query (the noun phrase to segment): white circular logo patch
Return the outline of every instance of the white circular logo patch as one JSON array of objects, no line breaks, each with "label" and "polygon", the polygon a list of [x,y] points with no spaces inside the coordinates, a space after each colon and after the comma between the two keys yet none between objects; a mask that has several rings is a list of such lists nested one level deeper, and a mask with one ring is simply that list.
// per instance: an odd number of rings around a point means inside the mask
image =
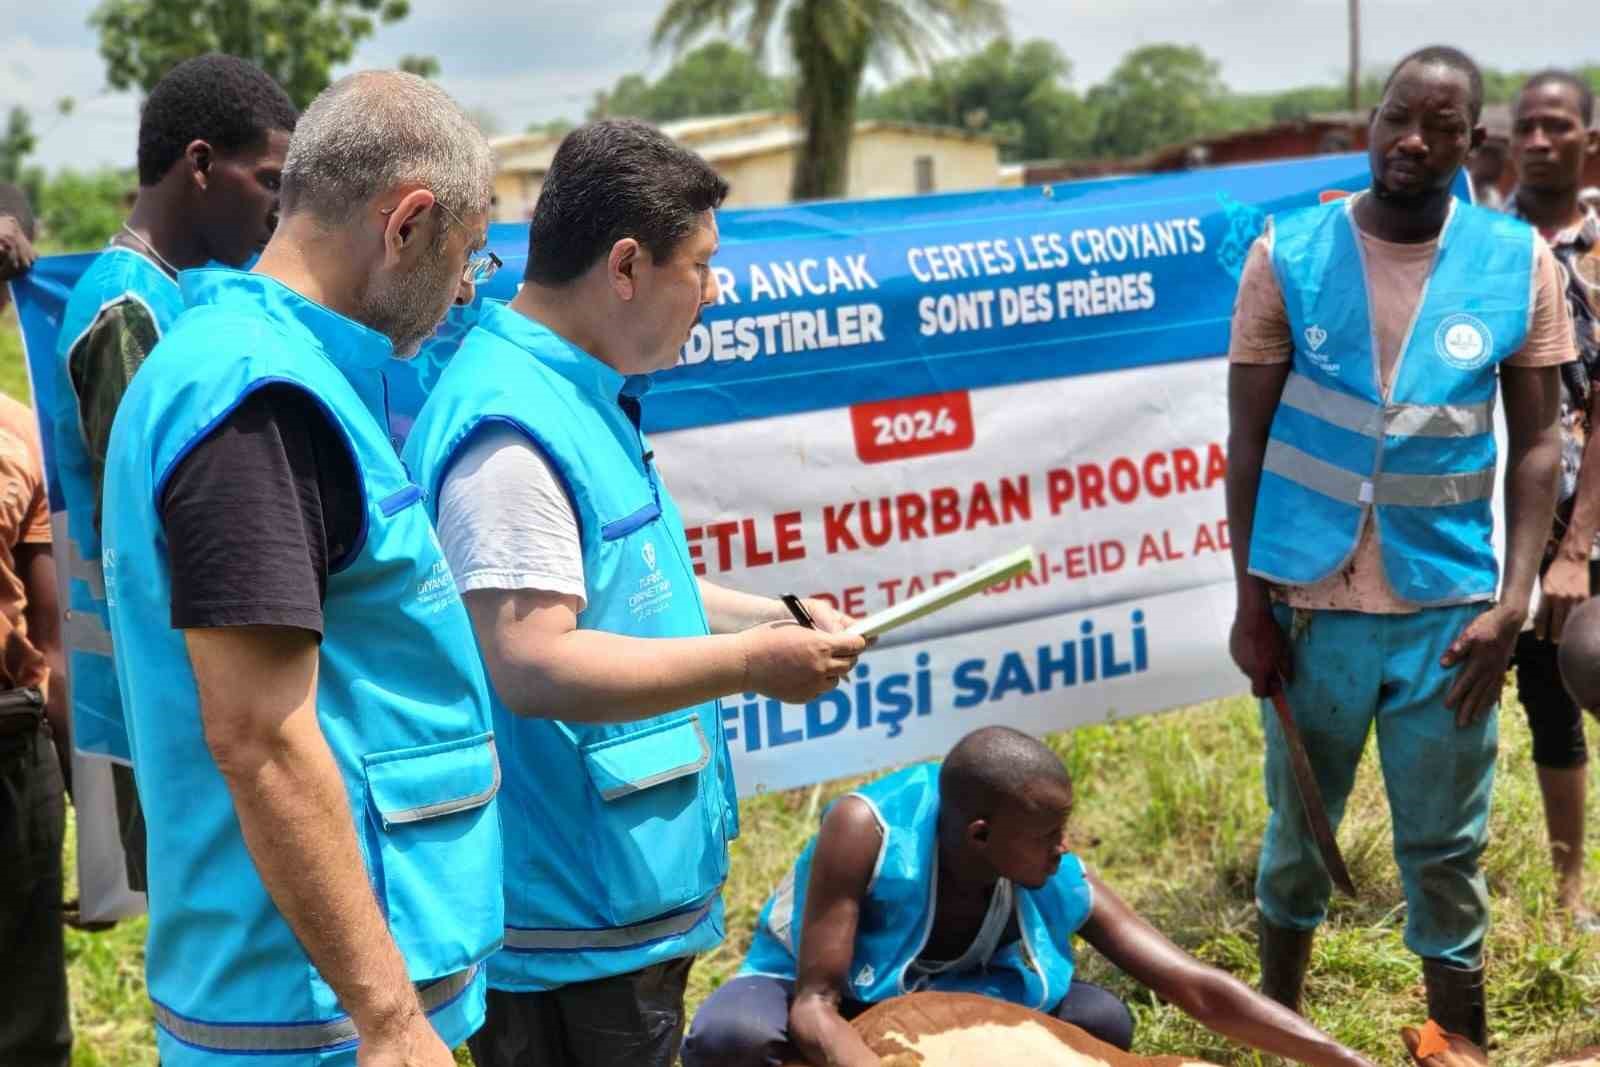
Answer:
[{"label": "white circular logo patch", "polygon": [[1483,366],[1488,360],[1493,350],[1493,337],[1487,326],[1480,320],[1473,316],[1465,314],[1454,314],[1445,318],[1437,328],[1435,336],[1436,354],[1447,364],[1460,370],[1471,370]]}]

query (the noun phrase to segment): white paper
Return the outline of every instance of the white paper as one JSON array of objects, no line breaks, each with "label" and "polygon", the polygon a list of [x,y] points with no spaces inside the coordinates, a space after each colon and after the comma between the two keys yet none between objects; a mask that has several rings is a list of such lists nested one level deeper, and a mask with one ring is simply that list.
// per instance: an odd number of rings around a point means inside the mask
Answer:
[{"label": "white paper", "polygon": [[957,578],[939,584],[857,622],[847,632],[866,637],[874,637],[948,607],[998,583],[1032,571],[1036,552],[1032,545],[1026,545],[981,564]]}]

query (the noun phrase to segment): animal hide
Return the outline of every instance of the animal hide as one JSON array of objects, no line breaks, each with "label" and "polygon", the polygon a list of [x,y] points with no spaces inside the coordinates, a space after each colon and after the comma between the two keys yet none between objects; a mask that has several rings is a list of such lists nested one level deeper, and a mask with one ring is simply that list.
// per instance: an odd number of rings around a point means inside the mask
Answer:
[{"label": "animal hide", "polygon": [[[1030,1067],[1209,1067],[1196,1061],[1174,1056],[1145,1057],[1129,1054],[1094,1037],[1078,1027],[1021,1006],[978,995],[928,992],[906,995],[881,1002],[854,1019],[850,1025],[882,1060],[883,1067],[996,1067],[1003,1064],[1026,1064]],[[807,1067],[798,1061],[789,1067]]]}]

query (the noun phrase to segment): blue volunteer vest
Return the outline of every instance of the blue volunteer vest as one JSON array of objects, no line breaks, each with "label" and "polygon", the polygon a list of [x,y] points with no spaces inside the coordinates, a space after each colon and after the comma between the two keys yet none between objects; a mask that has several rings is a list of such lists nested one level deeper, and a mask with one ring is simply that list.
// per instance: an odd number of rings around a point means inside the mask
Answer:
[{"label": "blue volunteer vest", "polygon": [[228,791],[204,740],[194,677],[181,632],[169,627],[171,578],[158,506],[166,480],[189,450],[258,387],[283,382],[303,389],[320,403],[345,440],[360,476],[365,528],[355,547],[329,566],[317,694],[318,720],[342,776],[369,880],[437,1031],[452,1046],[465,1040],[483,1020],[483,961],[498,945],[503,926],[500,835],[495,797],[499,780],[486,688],[466,613],[420,498],[386,434],[381,367],[392,357],[388,340],[260,275],[206,269],[181,275],[188,309],[138,372],[116,417],[107,463],[104,555],[111,621],[138,785],[148,819],[150,906],[147,969],[161,1060],[168,1067],[215,1067],[227,1063],[299,1067],[352,1061],[355,1029],[269,897],[246,848]]},{"label": "blue volunteer vest", "polygon": [[103,311],[125,302],[142,306],[162,336],[184,308],[177,282],[151,260],[132,249],[112,245],[99,255],[74,287],[63,314],[55,361],[54,409],[44,413],[54,448],[55,470],[67,511],[53,516],[59,566],[65,570],[67,596],[61,638],[68,661],[73,744],[79,751],[127,762],[130,754],[113,660],[101,562],[101,536],[95,525],[98,502],[69,365],[71,352]]},{"label": "blue volunteer vest", "polygon": [[[916,990],[978,993],[1045,1011],[1053,1009],[1068,992],[1076,966],[1069,938],[1090,918],[1094,899],[1081,862],[1074,854],[1065,855],[1055,875],[1038,891],[1015,886],[1014,903],[1021,939],[999,949],[985,968],[927,976],[912,974],[909,968],[926,946],[932,926],[937,878],[938,763],[925,763],[901,770],[849,794],[868,803],[883,833],[876,871],[861,907],[846,996],[869,1004]],[[795,980],[806,898],[816,843],[814,836],[761,912],[741,974],[760,974]]]},{"label": "blue volunteer vest", "polygon": [[1398,362],[1389,397],[1380,396],[1361,244],[1351,212],[1354,199],[1288,213],[1275,219],[1271,261],[1283,296],[1294,344],[1292,369],[1271,427],[1251,534],[1250,573],[1290,586],[1314,583],[1342,568],[1356,549],[1367,512],[1371,511],[1387,577],[1398,596],[1423,607],[1494,598],[1499,568],[1490,542],[1496,453],[1492,419],[1499,363],[1523,346],[1532,312],[1536,234],[1526,223],[1455,201],[1439,238],[1438,252]]},{"label": "blue volunteer vest", "polygon": [[[707,950],[723,937],[721,887],[727,873],[727,843],[737,832],[737,808],[729,757],[715,700],[633,723],[586,724],[517,716],[491,694],[505,776],[506,946],[488,965],[492,988],[528,991],[626,973],[657,962]],[[576,625],[641,638],[697,637],[709,632],[677,507],[646,456],[649,447],[617,401],[622,390],[637,396],[649,379],[625,377],[504,304],[485,302],[479,321],[441,375],[413,427],[404,451],[433,508],[452,459],[477,429],[492,422],[512,427],[537,445],[564,483],[579,522],[586,601]]]}]

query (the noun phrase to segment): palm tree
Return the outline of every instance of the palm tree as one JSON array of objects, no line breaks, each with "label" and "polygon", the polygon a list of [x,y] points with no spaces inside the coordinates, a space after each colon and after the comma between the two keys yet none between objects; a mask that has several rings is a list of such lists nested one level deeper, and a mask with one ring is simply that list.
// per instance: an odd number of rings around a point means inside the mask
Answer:
[{"label": "palm tree", "polygon": [[969,40],[971,34],[1002,30],[1005,16],[1000,0],[669,0],[654,29],[655,44],[670,41],[678,51],[714,26],[725,31],[736,16],[745,17],[743,35],[752,51],[760,55],[775,24],[782,18],[797,77],[796,107],[807,139],[795,162],[791,193],[796,201],[844,195],[849,152],[863,73],[870,62],[885,70],[901,55],[923,64],[941,44]]}]

